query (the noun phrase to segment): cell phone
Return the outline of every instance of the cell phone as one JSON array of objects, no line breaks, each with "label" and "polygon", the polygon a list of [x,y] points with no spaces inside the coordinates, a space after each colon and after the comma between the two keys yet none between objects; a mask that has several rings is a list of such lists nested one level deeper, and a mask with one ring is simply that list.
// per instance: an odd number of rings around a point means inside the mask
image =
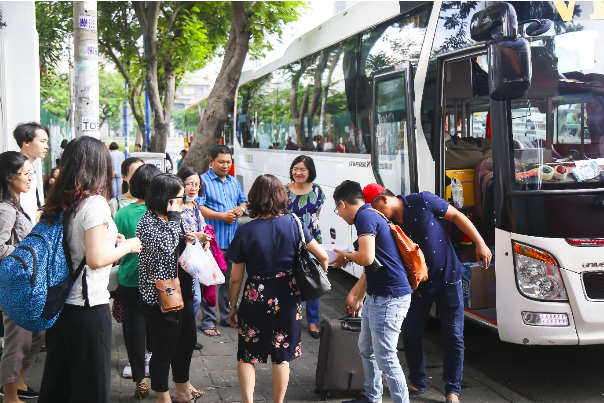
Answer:
[{"label": "cell phone", "polygon": [[374,260],[372,264],[368,266],[370,268],[374,271],[372,272],[377,272],[377,270],[378,270],[383,267],[383,266],[376,256],[375,258],[374,256]]}]

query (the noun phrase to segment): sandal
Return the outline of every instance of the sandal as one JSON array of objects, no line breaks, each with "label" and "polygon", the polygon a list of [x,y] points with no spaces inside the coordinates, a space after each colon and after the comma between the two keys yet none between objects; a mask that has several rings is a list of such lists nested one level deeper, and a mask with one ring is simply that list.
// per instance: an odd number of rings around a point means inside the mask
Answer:
[{"label": "sandal", "polygon": [[[206,336],[213,337],[219,336],[221,335],[217,328],[215,327],[209,327],[211,328],[206,328],[202,329],[202,333],[206,335]],[[213,331],[216,333],[214,334],[209,334],[208,331]]]},{"label": "sandal", "polygon": [[135,391],[134,394],[135,398],[138,398],[140,403],[142,398],[145,398],[149,396],[149,389],[145,379],[142,380],[136,383]]},{"label": "sandal", "polygon": [[199,398],[204,394],[204,391],[195,391],[191,390],[192,398],[195,402]]},{"label": "sandal", "polygon": [[[205,393],[202,391],[195,391],[191,389],[191,391],[192,399],[185,403],[188,403],[192,401],[193,401],[196,403],[197,403],[197,399],[198,399]],[[172,398],[172,402],[175,403],[182,403],[173,399]]]}]

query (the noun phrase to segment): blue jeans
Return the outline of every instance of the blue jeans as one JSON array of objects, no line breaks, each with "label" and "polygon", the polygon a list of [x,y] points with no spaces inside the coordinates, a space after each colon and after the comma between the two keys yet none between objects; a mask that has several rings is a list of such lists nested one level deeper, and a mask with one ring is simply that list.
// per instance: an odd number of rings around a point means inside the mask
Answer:
[{"label": "blue jeans", "polygon": [[221,285],[216,285],[216,296],[220,319],[214,309],[208,306],[206,302],[202,297],[200,305],[202,312],[201,327],[204,329],[212,328],[216,327],[218,320],[225,322],[228,322],[228,314],[230,310],[229,305],[230,300],[229,289],[230,277],[233,263],[227,254],[227,249],[222,249],[222,252],[225,258],[227,265],[227,272],[224,273],[225,279],[225,283]]},{"label": "blue jeans", "polygon": [[112,178],[112,198],[118,197],[118,196],[122,194],[122,180],[121,176],[117,175],[116,174],[116,178]]},{"label": "blue jeans", "polygon": [[401,326],[409,308],[411,297],[407,295],[400,297],[367,295],[362,312],[361,331],[358,344],[362,360],[365,378],[364,388],[366,396],[372,402],[380,402],[383,394],[382,374],[386,377],[392,398],[395,403],[409,403],[409,397],[404,374],[397,355],[397,345]]},{"label": "blue jeans", "polygon": [[312,300],[306,300],[306,314],[307,322],[309,325],[313,324],[317,324],[320,322],[319,309],[319,298]]},{"label": "blue jeans", "polygon": [[197,279],[193,279],[195,289],[193,299],[193,305],[195,318],[199,309],[202,298],[201,291],[201,285]]},{"label": "blue jeans", "polygon": [[439,313],[444,341],[443,378],[445,385],[445,395],[454,394],[460,395],[460,385],[463,374],[464,344],[463,336],[464,322],[464,307],[461,281],[450,284],[446,284],[439,287],[423,289],[412,295],[410,308],[403,325],[403,341],[409,372],[409,382],[419,390],[425,390],[426,386],[425,361],[422,339],[426,323],[432,303],[435,303]]}]

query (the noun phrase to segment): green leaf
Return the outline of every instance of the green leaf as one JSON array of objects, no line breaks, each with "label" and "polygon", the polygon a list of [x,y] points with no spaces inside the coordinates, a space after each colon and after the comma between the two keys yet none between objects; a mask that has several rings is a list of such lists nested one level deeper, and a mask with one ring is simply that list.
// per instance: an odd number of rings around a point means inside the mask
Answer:
[{"label": "green leaf", "polygon": [[306,206],[308,199],[308,195],[301,195],[298,201],[298,206],[299,208],[303,208]]}]

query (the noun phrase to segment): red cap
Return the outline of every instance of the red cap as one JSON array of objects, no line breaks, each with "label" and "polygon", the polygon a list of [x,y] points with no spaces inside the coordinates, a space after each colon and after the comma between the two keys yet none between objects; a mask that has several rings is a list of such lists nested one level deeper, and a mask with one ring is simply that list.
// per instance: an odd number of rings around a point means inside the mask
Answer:
[{"label": "red cap", "polygon": [[380,185],[375,183],[372,183],[368,185],[363,189],[363,194],[365,201],[365,203],[371,203],[373,199],[383,192],[385,189],[384,187]]}]

